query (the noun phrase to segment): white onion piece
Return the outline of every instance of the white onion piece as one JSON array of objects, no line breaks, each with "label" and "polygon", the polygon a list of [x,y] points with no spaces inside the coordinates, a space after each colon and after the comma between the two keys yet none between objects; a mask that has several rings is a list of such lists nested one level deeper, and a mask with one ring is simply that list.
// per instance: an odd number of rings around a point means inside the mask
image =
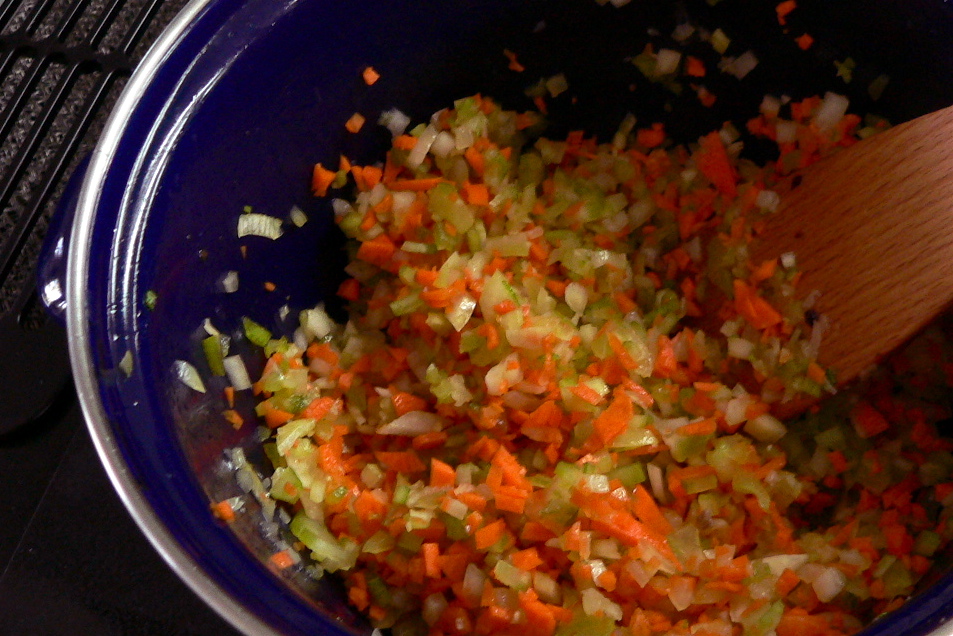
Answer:
[{"label": "white onion piece", "polygon": [[201,393],[205,393],[206,389],[201,377],[195,367],[186,361],[180,360],[175,360],[173,367],[177,378],[192,389]]},{"label": "white onion piece", "polygon": [[441,158],[447,157],[455,148],[455,139],[453,135],[445,131],[440,131],[436,137],[431,147],[431,153],[435,156]]},{"label": "white onion piece", "polygon": [[238,222],[238,238],[251,235],[258,236],[274,240],[280,237],[283,232],[281,228],[282,220],[275,217],[257,213],[248,213],[239,215]]},{"label": "white onion piece", "polygon": [[401,111],[395,108],[383,112],[379,118],[378,123],[386,127],[394,137],[402,135],[411,121],[409,117]]},{"label": "white onion piece", "polygon": [[239,280],[238,271],[230,270],[221,278],[221,287],[225,293],[233,293],[237,291],[239,287]]},{"label": "white onion piece", "polygon": [[411,169],[415,169],[421,165],[423,161],[437,137],[439,131],[432,125],[428,125],[421,134],[413,148],[409,153],[405,164]]},{"label": "white onion piece", "polygon": [[232,386],[235,390],[245,390],[251,388],[252,384],[246,367],[242,359],[238,354],[223,358],[223,365],[226,373]]},{"label": "white onion piece", "polygon": [[293,205],[289,213],[290,219],[295,226],[300,227],[307,223],[308,218],[306,214],[297,205]]},{"label": "white onion piece", "polygon": [[823,131],[826,132],[832,130],[841,120],[847,112],[849,101],[847,97],[831,92],[827,92],[814,116],[813,122]]},{"label": "white onion piece", "polygon": [[424,411],[417,410],[408,412],[385,424],[378,428],[376,432],[383,435],[394,435],[413,436],[431,432],[436,432],[442,429],[442,420],[438,415]]},{"label": "white onion piece", "polygon": [[131,351],[127,350],[124,355],[120,361],[118,366],[122,370],[126,377],[130,377],[133,373],[134,367],[133,357]]},{"label": "white onion piece", "polygon": [[656,67],[655,71],[656,75],[667,75],[675,73],[681,60],[681,53],[671,49],[659,49],[656,59]]}]

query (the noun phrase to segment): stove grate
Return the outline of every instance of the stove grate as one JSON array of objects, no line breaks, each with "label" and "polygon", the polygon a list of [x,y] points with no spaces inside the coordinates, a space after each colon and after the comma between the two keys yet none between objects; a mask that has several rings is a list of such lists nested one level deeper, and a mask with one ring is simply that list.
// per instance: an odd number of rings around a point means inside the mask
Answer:
[{"label": "stove grate", "polygon": [[68,361],[64,328],[39,309],[34,274],[43,238],[70,175],[94,145],[108,113],[144,50],[183,5],[186,0],[7,0],[0,5],[0,405],[0,435],[40,415],[68,383]]}]

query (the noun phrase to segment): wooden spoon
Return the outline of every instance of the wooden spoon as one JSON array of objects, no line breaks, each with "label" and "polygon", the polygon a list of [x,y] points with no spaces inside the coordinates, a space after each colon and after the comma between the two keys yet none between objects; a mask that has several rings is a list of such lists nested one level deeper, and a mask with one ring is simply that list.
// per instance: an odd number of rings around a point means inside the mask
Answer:
[{"label": "wooden spoon", "polygon": [[847,384],[899,346],[950,306],[953,299],[953,106],[899,125],[832,156],[806,169],[801,184],[784,197],[779,211],[769,219],[762,235],[752,246],[753,263],[794,251],[798,268],[804,274],[798,288],[801,295],[820,290],[815,309],[831,321],[822,341],[818,362],[837,371],[838,384]]}]

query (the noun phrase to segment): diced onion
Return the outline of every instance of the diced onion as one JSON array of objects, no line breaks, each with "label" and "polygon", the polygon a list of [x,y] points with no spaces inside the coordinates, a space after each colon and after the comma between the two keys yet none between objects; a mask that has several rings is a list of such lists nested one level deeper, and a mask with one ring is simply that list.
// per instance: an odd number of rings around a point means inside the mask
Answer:
[{"label": "diced onion", "polygon": [[827,92],[824,97],[814,116],[813,122],[822,130],[826,132],[832,130],[842,119],[845,115],[849,105],[849,101],[847,97],[831,92]]},{"label": "diced onion", "polygon": [[442,430],[443,420],[437,415],[429,412],[416,410],[406,413],[383,425],[376,430],[377,434],[388,435],[393,435],[414,436],[437,431]]},{"label": "diced onion", "polygon": [[131,351],[127,350],[124,355],[120,361],[118,367],[122,370],[126,377],[131,377],[133,370],[133,357]]},{"label": "diced onion", "polygon": [[232,386],[235,390],[245,390],[251,388],[252,384],[246,367],[242,358],[238,355],[234,355],[223,358],[223,364],[227,376]]},{"label": "diced onion", "polygon": [[307,223],[308,217],[297,205],[293,205],[289,213],[290,219],[295,226],[301,227]]},{"label": "diced onion", "polygon": [[194,366],[186,361],[180,360],[176,360],[173,366],[175,373],[179,380],[192,389],[201,393],[205,393],[206,389],[203,380]]},{"label": "diced onion", "polygon": [[812,581],[811,585],[818,598],[822,603],[826,603],[834,599],[843,589],[846,584],[846,576],[842,571],[835,567],[826,567],[823,572]]},{"label": "diced onion", "polygon": [[435,138],[430,150],[433,155],[440,158],[445,158],[455,149],[455,140],[452,134],[441,130]]},{"label": "diced onion", "polygon": [[226,293],[233,293],[237,291],[239,287],[239,280],[238,271],[230,270],[223,275],[221,282],[221,288]]},{"label": "diced onion", "polygon": [[681,60],[681,53],[675,50],[662,48],[658,52],[656,58],[656,67],[655,71],[657,75],[667,75],[675,73]]},{"label": "diced onion", "polygon": [[396,137],[404,133],[411,120],[406,114],[395,108],[382,112],[378,121],[379,124],[385,126],[394,137]]},{"label": "diced onion", "polygon": [[567,285],[565,291],[565,299],[571,310],[577,314],[583,313],[586,307],[588,300],[588,293],[585,287],[581,284],[574,281]]},{"label": "diced onion", "polygon": [[282,223],[281,219],[267,215],[256,213],[246,213],[240,215],[238,219],[238,237],[251,236],[258,236],[274,240],[282,236],[283,232],[281,227]]},{"label": "diced onion", "polygon": [[744,429],[751,436],[760,441],[767,443],[772,443],[778,441],[786,434],[787,430],[785,426],[781,421],[769,414],[765,413],[747,422]]},{"label": "diced onion", "polygon": [[430,149],[438,134],[438,129],[432,125],[428,125],[421,134],[413,148],[409,151],[406,163],[409,168],[414,169],[420,166]]}]

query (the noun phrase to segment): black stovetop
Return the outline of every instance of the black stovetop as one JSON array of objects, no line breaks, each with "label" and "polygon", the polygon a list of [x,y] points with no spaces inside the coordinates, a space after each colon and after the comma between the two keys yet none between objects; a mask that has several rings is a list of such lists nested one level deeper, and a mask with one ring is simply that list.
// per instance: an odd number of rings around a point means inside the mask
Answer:
[{"label": "black stovetop", "polygon": [[[0,437],[0,635],[227,635],[236,633],[183,584],[150,545],[126,511],[98,459],[69,382],[42,416]],[[47,348],[44,359],[18,360],[27,353],[16,343],[52,320],[36,308],[33,280],[39,247],[71,171],[93,148],[106,116],[137,61],[187,0],[0,0],[0,340],[13,344],[0,359],[0,384],[28,393],[32,385],[18,374],[62,368],[67,364],[65,346]],[[23,402],[21,394],[0,391],[0,411],[6,415]],[[26,404],[40,403],[27,393]]]},{"label": "black stovetop", "polygon": [[181,582],[142,535],[119,499],[99,461],[74,396],[69,391],[45,418],[0,443],[0,556],[0,634],[33,635],[228,635],[236,633]]}]

